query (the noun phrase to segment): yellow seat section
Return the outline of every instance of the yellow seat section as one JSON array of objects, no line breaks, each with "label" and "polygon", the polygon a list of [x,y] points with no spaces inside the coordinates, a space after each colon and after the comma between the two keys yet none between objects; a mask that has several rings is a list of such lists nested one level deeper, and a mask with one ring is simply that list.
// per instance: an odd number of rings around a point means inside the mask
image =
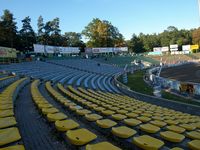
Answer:
[{"label": "yellow seat section", "polygon": [[155,121],[150,121],[150,123],[156,126],[160,127],[164,127],[166,124],[166,123],[162,121],[154,120]]},{"label": "yellow seat section", "polygon": [[184,150],[184,149],[177,147],[175,147],[173,148],[169,150]]},{"label": "yellow seat section", "polygon": [[13,104],[4,104],[0,105],[0,110],[2,110],[13,109]]},{"label": "yellow seat section", "polygon": [[113,114],[112,117],[114,120],[122,120],[126,118],[127,118],[127,116],[120,114]]},{"label": "yellow seat section", "polygon": [[105,110],[101,111],[103,115],[106,115],[107,116],[115,114],[115,112],[110,110]]},{"label": "yellow seat section", "polygon": [[192,150],[200,150],[200,140],[195,140],[188,142],[188,147]]},{"label": "yellow seat section", "polygon": [[14,115],[14,113],[12,109],[8,109],[10,110],[0,110],[0,118],[12,116]]},{"label": "yellow seat section", "polygon": [[132,126],[136,126],[142,123],[140,120],[134,119],[130,118],[132,119],[124,119],[124,123],[127,125]]},{"label": "yellow seat section", "polygon": [[77,114],[82,116],[88,114],[92,112],[86,109],[79,109],[77,110],[76,111]]},{"label": "yellow seat section", "polygon": [[187,132],[186,135],[188,137],[195,140],[200,140],[200,132],[194,131],[190,131],[192,132]]},{"label": "yellow seat section", "polygon": [[51,104],[47,103],[41,103],[39,104],[38,105],[38,106],[40,109],[45,108],[52,108],[53,106]]},{"label": "yellow seat section", "polygon": [[164,132],[160,132],[161,137],[166,140],[171,142],[178,143],[182,141],[185,137],[184,135],[170,131],[166,131]]},{"label": "yellow seat section", "polygon": [[60,111],[58,109],[54,108],[43,108],[42,111],[42,113],[46,115],[50,113],[58,113]]},{"label": "yellow seat section", "polygon": [[13,145],[15,146],[3,147],[5,148],[0,148],[0,150],[25,150],[25,147],[22,145]]},{"label": "yellow seat section", "polygon": [[104,119],[100,120],[97,120],[96,122],[99,127],[104,128],[110,128],[116,125],[117,125],[117,123],[109,119]]},{"label": "yellow seat section", "polygon": [[86,150],[121,150],[121,149],[115,146],[108,142],[99,142],[101,143],[94,144],[90,144],[86,145]]},{"label": "yellow seat section", "polygon": [[134,118],[138,116],[138,114],[134,113],[127,113],[126,116],[130,118]]},{"label": "yellow seat section", "polygon": [[84,109],[80,106],[78,105],[71,105],[73,106],[69,106],[69,109],[73,111],[76,111],[80,109]]},{"label": "yellow seat section", "polygon": [[157,150],[161,148],[164,144],[164,142],[160,140],[150,136],[146,135],[141,135],[143,136],[135,137],[133,139],[133,143],[138,146],[138,147],[143,149],[146,150]]},{"label": "yellow seat section", "polygon": [[66,135],[69,140],[71,144],[76,145],[84,145],[97,138],[97,136],[93,133],[88,130],[83,128],[84,129],[80,129],[72,130],[67,131]]},{"label": "yellow seat section", "polygon": [[13,142],[17,141],[21,139],[21,137],[17,128],[16,127],[12,127],[12,128],[1,129],[0,132],[0,146],[2,146]]},{"label": "yellow seat section", "polygon": [[151,118],[143,116],[139,116],[141,117],[137,117],[137,119],[143,122],[147,122],[151,120]]},{"label": "yellow seat section", "polygon": [[5,128],[16,125],[17,123],[14,117],[8,117],[4,118],[0,118],[0,129],[3,128]]},{"label": "yellow seat section", "polygon": [[106,109],[103,107],[96,107],[92,109],[95,109],[93,110],[100,112]]},{"label": "yellow seat section", "polygon": [[164,122],[165,122],[169,125],[174,125],[178,124],[178,121],[174,120],[164,120]]},{"label": "yellow seat section", "polygon": [[55,113],[53,114],[47,114],[47,117],[48,121],[53,122],[60,120],[63,120],[67,118],[67,116],[65,114],[61,113]]},{"label": "yellow seat section", "polygon": [[55,124],[55,126],[57,130],[62,132],[65,131],[66,131],[77,128],[80,126],[78,123],[73,120],[69,119],[69,120],[56,121]]},{"label": "yellow seat section", "polygon": [[103,116],[101,116],[97,114],[86,114],[85,117],[88,121],[95,121],[103,118],[101,117]]},{"label": "yellow seat section", "polygon": [[122,138],[128,138],[132,136],[138,132],[134,130],[125,126],[120,126],[118,127],[113,127],[112,129],[112,133],[116,136]]},{"label": "yellow seat section", "polygon": [[160,129],[161,128],[154,125],[147,123],[149,124],[144,124],[140,125],[140,129],[143,131],[150,133],[155,133],[159,131]]},{"label": "yellow seat section", "polygon": [[183,128],[178,126],[172,125],[171,126],[167,126],[167,129],[174,132],[178,133],[182,133],[186,130]]},{"label": "yellow seat section", "polygon": [[122,114],[126,114],[128,111],[121,109],[123,110],[116,110],[117,113]]},{"label": "yellow seat section", "polygon": [[189,131],[192,130],[196,129],[197,128],[193,125],[189,124],[180,124],[182,125],[178,125],[183,128],[184,128]]}]

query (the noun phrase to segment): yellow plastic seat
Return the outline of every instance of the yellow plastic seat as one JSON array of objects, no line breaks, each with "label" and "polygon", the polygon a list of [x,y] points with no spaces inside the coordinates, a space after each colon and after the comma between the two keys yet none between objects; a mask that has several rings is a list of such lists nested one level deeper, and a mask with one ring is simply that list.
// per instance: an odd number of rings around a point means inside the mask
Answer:
[{"label": "yellow plastic seat", "polygon": [[164,118],[159,116],[153,116],[152,119],[162,121],[164,120]]},{"label": "yellow plastic seat", "polygon": [[58,109],[54,108],[43,108],[42,111],[42,113],[46,115],[50,113],[58,113],[60,111]]},{"label": "yellow plastic seat", "polygon": [[76,113],[81,116],[91,113],[92,112],[86,109],[79,109],[75,111],[77,112]]},{"label": "yellow plastic seat", "polygon": [[169,150],[184,150],[184,149],[177,147],[175,147],[173,148]]},{"label": "yellow plastic seat", "polygon": [[151,118],[143,116],[139,116],[141,117],[137,117],[137,119],[143,122],[147,122],[151,120]]},{"label": "yellow plastic seat", "polygon": [[100,112],[106,109],[103,107],[96,107],[92,109],[95,109],[93,110]]},{"label": "yellow plastic seat", "polygon": [[123,110],[116,110],[117,113],[122,114],[123,114],[123,115],[127,113],[128,111],[121,109]]},{"label": "yellow plastic seat", "polygon": [[0,129],[3,128],[5,128],[16,125],[17,123],[14,117],[8,117],[4,118],[0,118]]},{"label": "yellow plastic seat", "polygon": [[0,118],[12,116],[14,116],[14,113],[12,109],[8,109],[10,110],[0,110]]},{"label": "yellow plastic seat", "polygon": [[193,125],[189,124],[180,124],[182,125],[178,125],[183,128],[184,128],[189,131],[196,129],[197,128]]},{"label": "yellow plastic seat", "polygon": [[80,106],[76,105],[72,105],[68,107],[70,108],[69,109],[72,111],[76,111],[82,109],[84,109]]},{"label": "yellow plastic seat", "polygon": [[13,145],[15,146],[10,146],[2,148],[0,148],[0,150],[25,150],[25,147],[22,145]]},{"label": "yellow plastic seat", "polygon": [[103,116],[101,116],[97,114],[86,114],[85,117],[88,121],[95,121],[103,118],[101,117]]},{"label": "yellow plastic seat", "polygon": [[178,121],[174,120],[164,120],[164,122],[165,122],[169,125],[177,125],[178,123]]},{"label": "yellow plastic seat", "polygon": [[86,145],[86,150],[121,150],[121,149],[115,146],[108,142],[99,142],[101,143],[94,144],[90,144]]},{"label": "yellow plastic seat", "polygon": [[16,127],[12,127],[12,128],[1,129],[0,132],[0,146],[2,146],[10,143],[15,142],[21,139],[21,137],[17,128]]},{"label": "yellow plastic seat", "polygon": [[117,123],[109,119],[104,119],[100,120],[97,120],[96,122],[99,127],[104,128],[110,128],[116,125],[117,125]]},{"label": "yellow plastic seat", "polygon": [[192,132],[186,132],[186,136],[190,138],[191,139],[196,140],[200,140],[200,132],[194,131],[190,131]]},{"label": "yellow plastic seat", "polygon": [[117,121],[122,120],[126,118],[127,118],[127,116],[120,114],[113,114],[112,117],[114,120],[119,120]]},{"label": "yellow plastic seat", "polygon": [[156,126],[160,127],[164,127],[166,124],[166,123],[162,121],[154,120],[155,121],[150,121],[150,123]]},{"label": "yellow plastic seat", "polygon": [[172,125],[171,126],[167,126],[167,129],[174,132],[178,133],[182,133],[186,130],[183,128],[178,126]]},{"label": "yellow plastic seat", "polygon": [[71,144],[76,145],[84,145],[97,138],[97,136],[93,133],[86,129],[78,129],[74,130],[71,130],[67,131],[66,136],[69,140]]},{"label": "yellow plastic seat", "polygon": [[138,147],[143,149],[146,150],[157,150],[161,148],[164,144],[164,142],[160,140],[150,136],[146,135],[141,135],[143,136],[135,137],[133,139],[133,143],[138,146]]},{"label": "yellow plastic seat", "polygon": [[138,132],[134,130],[125,126],[120,126],[118,127],[112,127],[112,134],[113,134],[118,137],[123,138],[128,138],[132,136]]},{"label": "yellow plastic seat", "polygon": [[115,114],[115,112],[110,110],[105,110],[101,111],[103,115],[106,115],[107,116]]},{"label": "yellow plastic seat", "polygon": [[41,103],[43,104],[38,104],[38,106],[40,109],[45,108],[52,108],[53,106],[52,105],[48,103],[47,104],[45,103]]},{"label": "yellow plastic seat", "polygon": [[136,126],[142,123],[140,120],[129,118],[131,119],[124,119],[124,123],[129,126]]},{"label": "yellow plastic seat", "polygon": [[65,131],[66,131],[77,128],[80,126],[78,123],[73,120],[69,119],[69,120],[56,121],[55,124],[55,126],[57,130],[62,132]]},{"label": "yellow plastic seat", "polygon": [[2,110],[13,109],[13,105],[11,104],[2,104],[4,105],[0,105],[0,110]]},{"label": "yellow plastic seat", "polygon": [[182,141],[185,137],[184,135],[174,132],[170,131],[166,131],[164,132],[160,132],[161,137],[166,140],[171,142],[178,143]]},{"label": "yellow plastic seat", "polygon": [[144,124],[140,125],[140,129],[143,131],[150,133],[155,133],[159,131],[160,129],[161,128],[154,125],[147,123],[149,124]]},{"label": "yellow plastic seat", "polygon": [[58,113],[50,114],[52,113],[48,114],[47,113],[47,117],[48,121],[53,122],[60,120],[63,120],[67,118],[68,117],[64,114],[62,113]]},{"label": "yellow plastic seat", "polygon": [[192,150],[200,150],[200,140],[195,140],[188,142],[188,147]]},{"label": "yellow plastic seat", "polygon": [[138,116],[138,114],[134,113],[127,113],[126,116],[130,118],[134,118]]}]

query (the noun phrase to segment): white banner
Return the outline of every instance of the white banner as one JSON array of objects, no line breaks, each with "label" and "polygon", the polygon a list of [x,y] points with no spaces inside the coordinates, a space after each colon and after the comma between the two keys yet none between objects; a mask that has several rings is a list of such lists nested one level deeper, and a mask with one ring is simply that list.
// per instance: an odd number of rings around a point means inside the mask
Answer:
[{"label": "white banner", "polygon": [[34,44],[33,43],[34,48],[34,52],[37,53],[44,53],[44,45]]},{"label": "white banner", "polygon": [[172,45],[170,45],[170,51],[178,51],[178,45],[176,44]]},{"label": "white banner", "polygon": [[182,45],[182,51],[190,51],[191,47],[190,45]]},{"label": "white banner", "polygon": [[64,47],[52,46],[44,45],[34,44],[34,52],[37,53],[46,53],[51,54],[56,53],[67,54],[78,53],[80,52],[79,47]]},{"label": "white banner", "polygon": [[162,47],[162,52],[168,52],[169,51],[169,47],[167,45],[166,47]]},{"label": "white banner", "polygon": [[162,47],[156,47],[152,49],[154,50],[152,51],[157,52],[161,52],[162,51]]},{"label": "white banner", "polygon": [[105,47],[101,48],[86,48],[85,52],[90,53],[110,53],[115,52],[113,53],[122,52],[128,52],[128,47]]}]

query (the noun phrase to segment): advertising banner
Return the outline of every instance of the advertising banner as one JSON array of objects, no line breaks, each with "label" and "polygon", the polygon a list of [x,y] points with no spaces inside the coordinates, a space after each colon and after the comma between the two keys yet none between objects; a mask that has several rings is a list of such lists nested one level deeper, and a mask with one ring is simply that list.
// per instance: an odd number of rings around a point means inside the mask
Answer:
[{"label": "advertising banner", "polygon": [[170,45],[170,51],[178,51],[178,44],[173,44],[175,45]]},{"label": "advertising banner", "polygon": [[195,50],[199,49],[199,45],[191,45],[191,49],[189,50]]}]

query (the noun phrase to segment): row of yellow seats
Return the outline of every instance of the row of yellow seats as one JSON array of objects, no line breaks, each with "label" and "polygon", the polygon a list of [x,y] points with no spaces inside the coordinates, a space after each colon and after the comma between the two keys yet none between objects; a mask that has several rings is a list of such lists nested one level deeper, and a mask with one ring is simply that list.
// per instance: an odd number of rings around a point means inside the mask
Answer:
[{"label": "row of yellow seats", "polygon": [[7,77],[0,78],[0,82],[1,81],[11,78],[16,77],[14,76],[5,76]]},{"label": "row of yellow seats", "polygon": [[[95,134],[90,131],[86,129],[80,128],[82,129],[75,129],[79,127],[80,127],[79,124],[74,121],[70,119],[69,120],[57,121],[55,123],[56,128],[58,131],[63,132],[67,131],[66,134],[67,137],[71,143],[72,144],[81,146],[87,144],[86,147],[86,150],[106,149],[119,150],[121,149],[117,147],[108,142],[104,141],[105,142],[101,142],[94,144],[88,144],[90,142],[96,139],[97,137]],[[67,99],[59,93],[54,89],[52,87],[49,81],[46,84],[46,88],[48,91],[54,98],[56,100],[63,105],[67,106],[70,110],[75,111],[76,109],[78,113],[82,116],[87,112],[85,111],[79,107],[74,103]],[[79,110],[83,110],[81,111],[79,113]],[[72,105],[69,104],[74,104]],[[77,106],[77,110],[76,108]]]},{"label": "row of yellow seats", "polygon": [[16,89],[22,82],[26,80],[26,78],[21,78],[23,79],[18,80],[7,87],[0,95],[0,148],[1,146],[0,150],[11,150],[9,149],[18,150],[23,150],[25,149],[23,145],[19,145],[7,146],[9,143],[9,145],[22,139],[21,138],[18,128],[16,127],[17,123],[14,115],[13,98],[14,93]]},{"label": "row of yellow seats", "polygon": [[[185,131],[185,129],[184,128],[173,125],[169,126],[166,128],[171,131],[161,132],[161,137],[166,140],[172,142],[180,142],[185,138],[184,135],[178,134]],[[140,124],[140,129],[148,133],[155,133],[159,131],[161,126],[165,126],[166,124],[165,122],[159,121],[154,120],[149,123],[141,125]],[[116,113],[112,111],[108,111],[103,115],[112,115],[112,118],[116,120],[121,120],[126,118],[128,116],[126,116],[122,114],[113,114]],[[200,133],[198,132],[199,130],[197,131],[193,131],[186,134],[187,136],[188,137],[195,140],[198,140],[199,138]],[[139,120],[131,119],[126,119],[125,122],[126,123],[130,125],[134,125],[142,123],[138,121]],[[87,99],[88,98],[86,95],[82,94],[74,89],[70,86],[68,88],[72,91],[82,96]],[[119,129],[124,131],[124,135],[129,130],[125,127],[121,128],[121,126]],[[189,126],[186,125],[182,127],[184,127],[189,130],[193,130],[195,128],[192,128]],[[111,121],[106,120],[106,121],[109,125],[113,125]],[[71,96],[76,98],[76,96],[72,96],[72,94],[67,96]],[[175,138],[171,138],[171,136],[177,137]],[[145,122],[144,120],[141,121]],[[67,93],[69,94],[69,92]],[[169,123],[171,123],[170,121]],[[126,129],[127,131],[125,131]]]},{"label": "row of yellow seats", "polygon": [[[112,128],[111,130],[112,134],[118,137],[118,138],[125,139],[130,138],[137,134],[137,130],[136,132],[135,130],[125,126],[117,126],[117,124],[116,122],[109,119],[102,119],[103,117],[97,114],[92,114],[86,109],[79,109],[75,112],[77,113],[78,111],[80,116],[81,115],[85,115],[85,118],[89,121],[96,121],[96,124],[101,128],[104,130],[106,129],[107,132],[109,132],[108,129]],[[144,142],[144,140],[146,144],[141,146],[139,147],[143,147],[145,149],[152,149],[152,148],[156,149],[161,147],[165,144],[163,142],[150,136],[146,135],[141,135],[143,136],[135,137],[134,137],[132,141],[134,144],[139,146],[136,141],[139,139]],[[82,102],[82,105],[88,106],[90,108],[95,108],[97,105],[92,104],[88,102],[84,102],[84,99],[81,99],[81,98],[74,95],[65,89],[60,85],[58,85],[58,89],[60,87],[64,93],[68,96],[72,98],[78,102]],[[80,114],[81,111],[82,114]]]}]

